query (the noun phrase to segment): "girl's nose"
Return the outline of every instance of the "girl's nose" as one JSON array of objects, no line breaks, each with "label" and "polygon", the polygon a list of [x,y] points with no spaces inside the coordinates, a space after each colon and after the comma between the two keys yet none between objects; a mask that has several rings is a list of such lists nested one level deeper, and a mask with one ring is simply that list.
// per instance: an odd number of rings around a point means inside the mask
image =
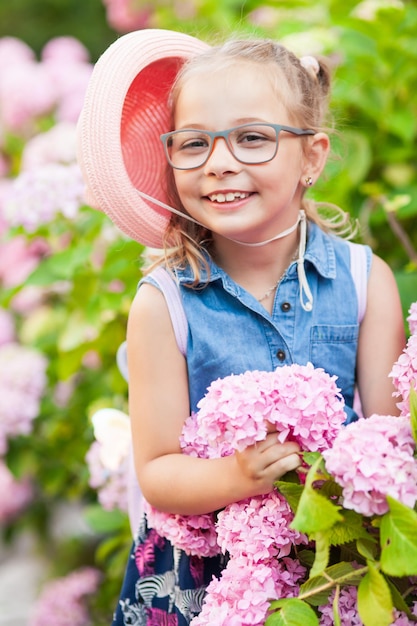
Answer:
[{"label": "girl's nose", "polygon": [[224,176],[229,173],[235,173],[239,171],[241,164],[232,154],[226,141],[223,137],[217,137],[214,141],[211,153],[207,161],[204,166],[204,171],[206,175]]}]

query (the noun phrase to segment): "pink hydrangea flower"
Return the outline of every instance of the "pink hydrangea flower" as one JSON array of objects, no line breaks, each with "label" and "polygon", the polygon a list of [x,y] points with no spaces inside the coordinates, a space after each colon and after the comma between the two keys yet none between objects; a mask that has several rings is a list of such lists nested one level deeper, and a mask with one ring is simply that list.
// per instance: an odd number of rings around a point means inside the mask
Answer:
[{"label": "pink hydrangea flower", "polygon": [[0,247],[0,281],[5,288],[8,288],[23,284],[26,279],[36,268],[39,264],[41,260],[49,251],[49,244],[43,238],[37,238],[29,241],[23,236],[17,235],[3,243]]},{"label": "pink hydrangea flower", "polygon": [[220,553],[215,526],[214,514],[191,515],[187,516],[175,514],[169,514],[159,511],[145,501],[144,508],[147,514],[147,519],[149,527],[155,529],[159,534],[167,539],[178,548],[190,555],[195,555],[203,557],[209,557],[214,556]]},{"label": "pink hydrangea flower", "polygon": [[15,333],[15,324],[14,319],[10,312],[4,308],[0,307],[0,346],[14,341],[16,336]]},{"label": "pink hydrangea flower", "polygon": [[406,347],[394,365],[389,375],[393,380],[396,390],[393,395],[402,398],[397,404],[402,416],[410,417],[410,408],[409,404],[410,388],[412,385],[417,390],[417,334],[414,334],[409,337]]},{"label": "pink hydrangea flower", "polygon": [[126,512],[128,511],[127,482],[128,464],[127,458],[115,469],[111,470],[104,465],[101,453],[101,445],[98,441],[94,441],[91,445],[86,455],[86,460],[89,473],[89,484],[93,489],[97,490],[97,498],[102,507],[107,510],[119,509]]},{"label": "pink hydrangea flower", "polygon": [[196,417],[198,426],[197,431],[200,438],[207,441],[210,447],[218,450],[218,454],[222,456],[233,450],[241,451],[246,447],[265,438],[268,430],[268,422],[274,425],[280,434],[279,439],[282,443],[289,439],[296,441],[303,450],[320,451],[329,447],[345,421],[344,402],[335,383],[336,377],[328,375],[322,368],[314,368],[312,364],[302,365],[294,365],[279,367],[272,372],[262,371],[248,371],[239,375],[233,375],[214,381],[209,387],[205,396],[199,403]]},{"label": "pink hydrangea flower", "polygon": [[90,58],[90,55],[86,47],[76,38],[69,36],[60,36],[50,39],[44,46],[41,53],[41,61],[51,63],[55,63],[60,66],[70,64],[68,63],[89,62]]},{"label": "pink hydrangea flower", "polygon": [[[351,586],[343,587],[340,591],[338,606],[338,610],[341,622],[341,626],[363,626],[363,623],[359,616],[357,609],[357,587]],[[321,614],[320,619],[320,626],[333,626],[334,622],[333,613],[333,603],[335,592],[333,591],[330,595],[327,604],[319,606],[319,610]]]},{"label": "pink hydrangea flower", "polygon": [[305,576],[306,569],[297,562],[286,557],[278,561],[272,561],[268,563],[253,564],[249,568],[246,559],[231,559],[222,573],[220,579],[214,578],[207,588],[207,594],[201,613],[191,621],[190,626],[248,626],[263,626],[272,599],[288,597],[294,597],[299,591],[298,581]]},{"label": "pink hydrangea flower", "polygon": [[307,543],[307,538],[297,531],[291,529],[290,525],[294,516],[286,499],[279,493],[274,491],[267,495],[255,497],[231,504],[218,514],[217,527],[218,542],[222,549],[222,553],[228,553],[235,558],[243,557],[255,563],[265,561],[273,557],[280,558],[288,556],[294,544]]},{"label": "pink hydrangea flower", "polygon": [[1,495],[0,502],[0,523],[4,524],[8,523],[21,513],[31,501],[33,497],[33,489],[29,479],[17,480],[6,465],[0,458],[0,491]]},{"label": "pink hydrangea flower", "polygon": [[50,163],[58,163],[62,165],[75,163],[76,159],[76,124],[68,122],[62,122],[54,125],[50,130],[36,135],[28,141],[26,143],[22,154],[21,171],[25,171],[32,170]]},{"label": "pink hydrangea flower", "polygon": [[[357,609],[357,587],[351,586],[346,587],[342,587],[340,591],[338,606],[338,610],[341,626],[364,626]],[[333,603],[335,592],[333,591],[330,595],[327,604],[319,606],[320,616],[319,626],[333,626],[334,622],[333,613]],[[416,622],[408,618],[404,612],[394,609],[393,615],[394,619],[390,626],[413,626]],[[413,615],[417,617],[417,603],[414,602],[411,608]]]},{"label": "pink hydrangea flower", "polygon": [[413,302],[415,303],[412,303],[408,312],[409,314],[407,318],[408,326],[409,324],[409,329],[411,334],[417,334],[417,302]]},{"label": "pink hydrangea flower", "polygon": [[34,61],[35,57],[34,51],[23,41],[15,37],[9,36],[0,38],[0,67],[1,71],[5,70],[13,66]]},{"label": "pink hydrangea flower", "polygon": [[39,413],[40,407],[40,401],[44,393],[47,382],[46,370],[47,366],[47,361],[44,355],[33,349],[22,346],[16,343],[9,343],[0,347],[0,454],[4,454],[7,449],[7,440],[11,437],[30,434],[32,427],[32,423]]},{"label": "pink hydrangea flower", "polygon": [[377,415],[372,416],[350,424],[339,433],[331,449],[323,451],[326,467],[343,489],[343,503],[345,507],[367,516],[382,515],[388,511],[387,494],[413,509],[417,499],[417,464],[414,458],[415,444],[412,436],[409,418]]},{"label": "pink hydrangea flower", "polygon": [[6,217],[11,227],[21,226],[28,232],[34,232],[39,226],[50,223],[59,213],[70,219],[74,219],[84,202],[84,184],[78,164],[64,165],[57,163],[49,163],[42,166],[21,173],[14,181],[8,197],[5,202],[4,208]]},{"label": "pink hydrangea flower", "polygon": [[46,584],[30,615],[28,626],[85,626],[90,623],[87,605],[87,598],[96,592],[101,578],[101,573],[96,569],[87,567],[75,571],[64,577],[52,580]]},{"label": "pink hydrangea flower", "polygon": [[10,131],[28,136],[33,132],[33,122],[40,117],[51,113],[56,105],[57,99],[56,87],[42,64],[34,61],[12,65],[2,69],[0,76],[0,107],[3,125]]},{"label": "pink hydrangea flower", "polygon": [[140,8],[135,6],[134,0],[103,0],[103,3],[106,8],[106,17],[110,26],[117,31],[123,33],[129,32],[133,30],[146,28],[149,24],[149,21],[153,11],[149,8]]}]

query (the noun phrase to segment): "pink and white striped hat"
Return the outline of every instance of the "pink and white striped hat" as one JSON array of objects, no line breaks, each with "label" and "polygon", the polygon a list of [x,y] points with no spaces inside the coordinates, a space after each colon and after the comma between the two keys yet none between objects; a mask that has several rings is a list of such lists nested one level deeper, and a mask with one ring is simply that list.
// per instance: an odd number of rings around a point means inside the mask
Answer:
[{"label": "pink and white striped hat", "polygon": [[207,50],[209,45],[189,35],[167,30],[147,29],[129,33],[119,38],[104,52],[95,65],[87,90],[83,107],[78,124],[78,158],[86,185],[86,199],[89,204],[107,214],[117,227],[130,237],[149,247],[161,248],[163,244],[163,234],[170,218],[169,211],[154,203],[151,197],[162,203],[167,203],[163,186],[167,165],[159,135],[170,130],[168,98],[172,85],[181,66],[188,59]]}]

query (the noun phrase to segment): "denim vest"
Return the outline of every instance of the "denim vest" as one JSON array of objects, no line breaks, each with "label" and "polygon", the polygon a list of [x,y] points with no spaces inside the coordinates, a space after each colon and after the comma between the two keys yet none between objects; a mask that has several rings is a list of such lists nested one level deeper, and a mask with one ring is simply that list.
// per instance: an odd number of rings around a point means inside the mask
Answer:
[{"label": "denim vest", "polygon": [[[290,265],[275,294],[272,315],[249,293],[235,282],[219,267],[210,260],[210,275],[206,286],[207,276],[203,273],[200,288],[187,287],[193,280],[191,269],[177,270],[177,279],[188,324],[187,360],[191,409],[196,412],[198,403],[213,380],[252,369],[271,371],[280,366],[293,363],[304,364],[308,362],[338,377],[336,382],[344,397],[348,422],[357,417],[353,409],[357,347],[359,330],[357,294],[350,269],[350,251],[346,241],[324,232],[316,225],[310,222],[305,257],[305,269],[308,283],[314,299],[312,311],[308,312],[301,307],[296,262]],[[371,250],[366,246],[368,275],[371,262]],[[151,274],[142,280],[155,284]]]}]

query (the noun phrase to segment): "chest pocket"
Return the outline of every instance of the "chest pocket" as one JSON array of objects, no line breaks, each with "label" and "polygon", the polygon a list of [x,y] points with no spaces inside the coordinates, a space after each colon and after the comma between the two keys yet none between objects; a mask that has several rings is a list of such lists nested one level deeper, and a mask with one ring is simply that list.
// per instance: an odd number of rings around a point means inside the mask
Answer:
[{"label": "chest pocket", "polygon": [[341,390],[348,404],[353,400],[355,380],[355,374],[356,358],[359,328],[358,324],[352,325],[317,325],[312,327],[310,333],[310,355],[309,359],[314,366],[323,368],[331,375],[335,375],[338,377],[336,384]]}]

